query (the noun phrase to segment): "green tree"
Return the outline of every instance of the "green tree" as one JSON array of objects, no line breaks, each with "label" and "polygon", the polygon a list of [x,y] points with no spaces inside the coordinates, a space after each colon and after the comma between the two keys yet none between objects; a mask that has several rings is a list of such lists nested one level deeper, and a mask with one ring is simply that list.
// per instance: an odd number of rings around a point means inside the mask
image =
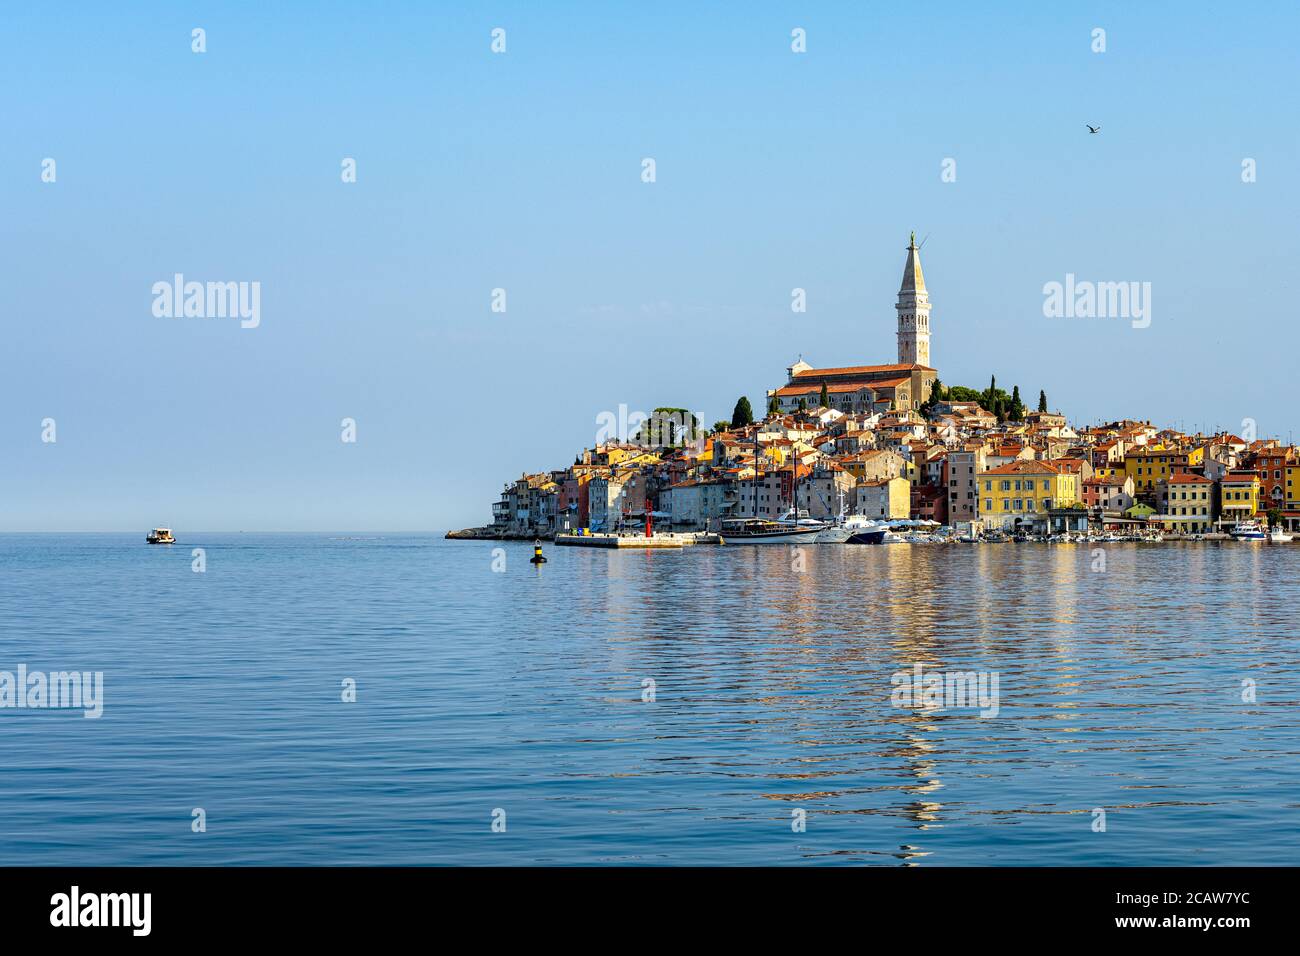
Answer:
[{"label": "green tree", "polygon": [[819,399],[819,406],[830,408],[830,401],[827,383],[823,382],[821,388]]},{"label": "green tree", "polygon": [[[1005,420],[1011,404],[1011,396],[996,386],[996,376],[991,376],[990,385],[984,392],[978,394],[975,399],[981,407],[1003,420]],[[950,388],[950,397],[953,390]]]},{"label": "green tree", "polygon": [[942,384],[937,377],[932,383],[927,397],[920,407],[920,410],[927,418],[932,416],[937,405],[944,397]]},{"label": "green tree", "polygon": [[945,399],[954,402],[982,402],[982,394],[971,388],[963,386],[953,386],[946,389]]},{"label": "green tree", "polygon": [[1040,394],[1038,404],[1038,412],[1048,412],[1048,405],[1045,390],[1040,390]]},{"label": "green tree", "polygon": [[806,412],[808,407],[806,397],[801,397],[799,401],[798,407],[800,412]]},{"label": "green tree", "polygon": [[731,423],[725,419],[714,423],[712,429],[713,432],[719,432],[726,431],[731,427]]},{"label": "green tree", "polygon": [[753,423],[753,414],[749,399],[745,396],[741,396],[736,403],[732,414],[731,425],[734,428],[745,426]]},{"label": "green tree", "polygon": [[769,400],[767,411],[767,416],[770,417],[777,415],[779,412],[779,402],[776,396],[774,394]]},{"label": "green tree", "polygon": [[1283,520],[1283,515],[1281,510],[1276,508],[1272,508],[1267,511],[1267,520],[1270,528],[1281,527]]},{"label": "green tree", "polygon": [[1018,422],[1023,421],[1025,409],[1017,386],[1013,386],[1013,391],[1008,411],[1008,415],[1011,420]]}]

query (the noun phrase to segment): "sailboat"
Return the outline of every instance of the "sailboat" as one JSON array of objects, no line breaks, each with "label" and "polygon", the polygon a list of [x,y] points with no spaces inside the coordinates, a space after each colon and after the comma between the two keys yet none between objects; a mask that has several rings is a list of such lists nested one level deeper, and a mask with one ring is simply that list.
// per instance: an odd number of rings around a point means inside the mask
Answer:
[{"label": "sailboat", "polygon": [[780,521],[758,517],[757,479],[759,470],[759,427],[754,425],[754,476],[752,481],[753,501],[753,513],[750,517],[730,518],[722,519],[721,542],[728,544],[812,544],[827,527],[825,523],[801,517],[798,508],[798,461],[792,459],[792,492],[793,506]]}]

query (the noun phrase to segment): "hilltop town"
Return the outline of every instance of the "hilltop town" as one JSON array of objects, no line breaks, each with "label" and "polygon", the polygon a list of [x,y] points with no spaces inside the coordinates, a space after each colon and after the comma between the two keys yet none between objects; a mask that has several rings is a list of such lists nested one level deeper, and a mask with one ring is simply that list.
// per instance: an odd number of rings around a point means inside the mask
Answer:
[{"label": "hilltop town", "polygon": [[521,476],[507,484],[492,508],[492,524],[461,536],[543,537],[584,528],[605,532],[644,524],[648,511],[657,531],[715,531],[725,517],[780,518],[796,509],[812,518],[832,520],[843,514],[930,521],[968,533],[1158,529],[1165,537],[1216,534],[1246,519],[1266,519],[1271,526],[1300,530],[1300,452],[1276,439],[1243,438],[1229,433],[1191,434],[1134,419],[1076,428],[1039,393],[1036,410],[1027,409],[1016,387],[1009,395],[993,381],[984,390],[944,386],[931,362],[930,301],[913,233],[897,300],[897,362],[817,369],[800,359],[786,369],[786,383],[768,391],[766,415],[757,421],[747,398],[738,399],[731,418],[708,427],[680,409],[661,409],[632,434],[582,450],[570,466]]}]

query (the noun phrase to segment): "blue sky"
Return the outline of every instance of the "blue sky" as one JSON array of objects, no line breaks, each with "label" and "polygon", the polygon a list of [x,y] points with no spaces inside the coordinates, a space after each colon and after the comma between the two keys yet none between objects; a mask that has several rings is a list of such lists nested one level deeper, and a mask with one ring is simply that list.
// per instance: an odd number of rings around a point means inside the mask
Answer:
[{"label": "blue sky", "polygon": [[[0,530],[141,530],[158,522],[195,530],[440,530],[485,522],[503,481],[526,471],[563,466],[593,440],[600,411],[673,405],[724,419],[741,393],[758,405],[796,355],[823,366],[893,361],[896,296],[909,230],[929,237],[922,254],[932,301],[933,362],[946,384],[1017,384],[1083,423],[1125,416],[1194,428],[1257,420],[1260,435],[1300,432],[1286,356],[1295,354],[1291,299],[1298,256],[1294,49],[1300,17],[1291,5],[851,3],[805,4],[162,4],[6,8],[0,45],[3,373],[0,377]],[[261,282],[261,325],[153,316],[151,286],[180,272],[194,280]],[[1044,318],[1042,285],[1065,278],[1152,283],[1152,322]],[[789,311],[793,287],[807,289],[808,313]],[[807,30],[808,53],[790,52],[792,28]],[[342,158],[357,159],[358,182],[340,182]],[[191,53],[192,28],[207,30],[207,53]],[[507,312],[490,311],[491,289],[507,289]],[[506,29],[506,54],[490,52],[492,28]],[[43,158],[57,160],[57,182],[40,182]],[[1106,29],[1107,52],[1091,52],[1092,28]],[[657,182],[641,182],[642,158],[656,159]],[[357,442],[339,441],[345,417],[357,420]],[[956,159],[957,182],[940,182],[941,162]],[[43,419],[57,421],[57,443],[41,442]],[[1257,161],[1258,181],[1240,181],[1245,157]]]}]

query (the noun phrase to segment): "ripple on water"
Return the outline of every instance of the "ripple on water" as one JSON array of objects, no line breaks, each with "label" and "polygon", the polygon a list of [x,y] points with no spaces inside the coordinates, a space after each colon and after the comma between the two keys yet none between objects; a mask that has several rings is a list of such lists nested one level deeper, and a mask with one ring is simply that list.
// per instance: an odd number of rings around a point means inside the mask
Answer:
[{"label": "ripple on water", "polygon": [[[848,865],[1294,863],[1300,747],[1295,616],[1300,548],[1235,545],[1106,546],[1107,571],[1094,573],[1090,549],[1065,545],[807,547],[797,574],[788,548],[698,547],[667,553],[550,548],[544,568],[527,565],[531,545],[388,535],[187,535],[176,548],[144,548],[134,535],[0,535],[0,668],[104,670],[105,715],[97,722],[67,713],[0,710],[0,864],[703,863]],[[928,712],[890,706],[891,676],[920,663],[930,670],[998,673],[998,716],[961,709]],[[207,549],[207,573],[190,572],[193,546]],[[190,833],[193,808],[206,810],[208,833]],[[493,809],[507,811],[507,833],[490,832]],[[344,679],[356,680],[357,703],[340,701]],[[492,572],[493,548],[506,549],[505,573]],[[792,811],[807,811],[806,831],[791,830]],[[1243,681],[1255,681],[1257,703],[1243,702]],[[1093,832],[1096,808],[1106,809],[1106,833]]]}]

